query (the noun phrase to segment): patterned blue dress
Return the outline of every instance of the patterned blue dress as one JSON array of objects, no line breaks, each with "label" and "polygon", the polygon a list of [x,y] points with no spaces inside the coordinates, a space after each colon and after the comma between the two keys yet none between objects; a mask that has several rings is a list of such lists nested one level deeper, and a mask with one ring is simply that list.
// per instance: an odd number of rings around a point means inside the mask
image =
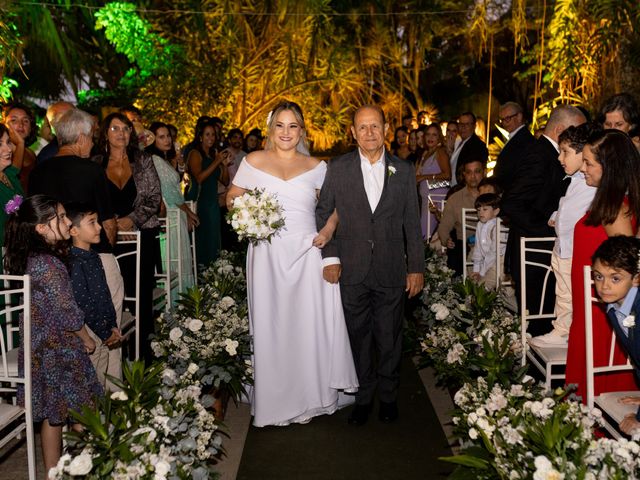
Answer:
[{"label": "patterned blue dress", "polygon": [[[74,300],[71,282],[66,267],[59,258],[46,254],[35,254],[28,259],[26,273],[31,275],[32,402],[33,419],[37,422],[47,419],[51,425],[62,425],[70,419],[69,410],[80,411],[83,405],[92,406],[94,402],[94,397],[103,393],[94,368],[84,348],[82,341],[73,332],[78,330],[84,325],[84,315]],[[24,406],[24,391],[21,387],[18,391],[18,403]],[[20,373],[22,374],[23,352],[21,347],[19,354]],[[22,318],[20,324],[21,338],[23,335]]]}]

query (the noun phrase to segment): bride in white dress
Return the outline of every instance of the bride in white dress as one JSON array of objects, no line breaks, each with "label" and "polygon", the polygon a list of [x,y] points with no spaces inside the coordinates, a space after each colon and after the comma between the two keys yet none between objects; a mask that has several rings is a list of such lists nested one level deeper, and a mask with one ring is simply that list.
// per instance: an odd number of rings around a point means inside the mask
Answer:
[{"label": "bride in white dress", "polygon": [[227,196],[227,203],[250,189],[261,188],[275,194],[284,211],[285,227],[271,241],[249,246],[247,258],[247,275],[250,328],[253,338],[254,386],[252,390],[251,406],[254,426],[283,425],[308,422],[314,416],[334,413],[338,407],[351,403],[340,391],[356,391],[358,383],[341,303],[339,285],[326,283],[322,276],[321,251],[312,244],[316,235],[315,209],[318,191],[322,185],[327,168],[325,163],[309,156],[307,152],[303,116],[298,104],[284,101],[274,109],[268,120],[268,138],[265,150],[252,152],[242,161]]}]

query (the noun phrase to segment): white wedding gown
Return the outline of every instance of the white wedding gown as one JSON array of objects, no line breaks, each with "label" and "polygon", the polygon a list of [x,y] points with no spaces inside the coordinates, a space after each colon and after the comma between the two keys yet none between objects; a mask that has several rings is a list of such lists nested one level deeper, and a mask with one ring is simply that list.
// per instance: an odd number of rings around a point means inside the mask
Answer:
[{"label": "white wedding gown", "polygon": [[358,384],[342,307],[339,286],[323,280],[321,251],[311,244],[317,232],[315,220],[316,192],[322,185],[327,167],[323,161],[314,169],[286,181],[258,169],[243,160],[233,181],[238,187],[246,189],[260,188],[275,194],[284,211],[285,227],[271,241],[249,246],[247,258],[247,273],[250,328],[253,338],[254,385],[251,394],[251,406],[255,426],[278,425],[307,422],[314,416],[334,413],[337,408],[353,402],[353,397],[344,396],[340,390],[356,391]]}]

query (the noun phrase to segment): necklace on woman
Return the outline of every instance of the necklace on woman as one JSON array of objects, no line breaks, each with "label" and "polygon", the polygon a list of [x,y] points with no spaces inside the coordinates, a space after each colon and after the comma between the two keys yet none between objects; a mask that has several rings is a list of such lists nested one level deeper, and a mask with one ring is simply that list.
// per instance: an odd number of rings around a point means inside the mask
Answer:
[{"label": "necklace on woman", "polygon": [[4,172],[0,172],[0,182],[2,183],[9,188],[13,189],[13,186],[8,178]]}]

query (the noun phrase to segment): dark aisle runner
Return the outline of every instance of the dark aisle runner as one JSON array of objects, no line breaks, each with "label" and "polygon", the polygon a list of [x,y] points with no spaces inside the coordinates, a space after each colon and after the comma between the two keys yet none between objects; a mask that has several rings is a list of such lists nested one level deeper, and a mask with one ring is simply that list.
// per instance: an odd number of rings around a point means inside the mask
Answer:
[{"label": "dark aisle runner", "polygon": [[336,480],[347,479],[419,480],[446,478],[452,467],[436,458],[451,454],[444,434],[415,367],[410,358],[405,358],[402,365],[401,382],[398,401],[400,417],[394,424],[384,424],[378,421],[376,405],[366,425],[359,427],[348,425],[347,418],[351,410],[351,406],[337,412],[333,415],[316,417],[309,424],[262,428],[250,427],[245,444],[237,480],[308,479]]}]

